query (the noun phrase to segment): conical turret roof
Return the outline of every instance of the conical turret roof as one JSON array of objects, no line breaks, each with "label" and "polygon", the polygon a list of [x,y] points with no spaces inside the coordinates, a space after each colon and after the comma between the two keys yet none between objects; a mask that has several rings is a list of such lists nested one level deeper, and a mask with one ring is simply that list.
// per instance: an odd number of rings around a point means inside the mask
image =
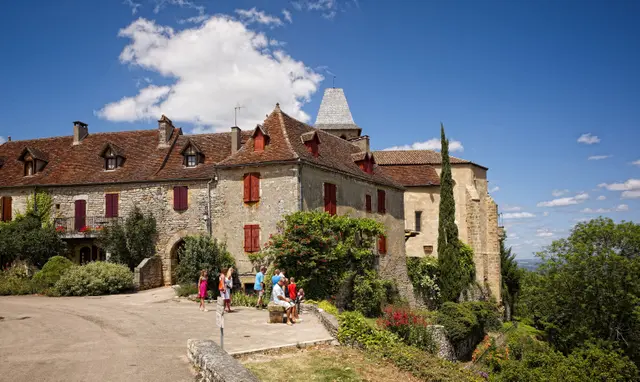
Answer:
[{"label": "conical turret roof", "polygon": [[338,129],[342,130],[349,129],[355,129],[361,131],[360,127],[356,125],[352,117],[343,89],[339,88],[326,88],[324,94],[317,117],[315,125],[316,128],[325,130]]}]

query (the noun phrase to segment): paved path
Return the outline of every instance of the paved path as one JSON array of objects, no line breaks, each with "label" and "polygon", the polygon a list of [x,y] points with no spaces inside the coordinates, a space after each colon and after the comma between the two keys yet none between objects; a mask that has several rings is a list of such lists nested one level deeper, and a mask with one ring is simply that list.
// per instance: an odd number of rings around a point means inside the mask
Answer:
[{"label": "paved path", "polygon": [[[209,307],[210,312],[200,312],[194,302],[174,299],[172,288],[161,288],[135,294],[99,297],[53,298],[30,296],[0,297],[0,346],[0,381],[192,381],[194,375],[186,358],[186,343],[189,338],[212,339],[219,342],[219,331],[215,325],[215,304]],[[331,337],[313,315],[305,315],[302,323],[292,326],[267,324],[267,311],[239,307],[238,312],[225,315],[225,351],[235,353],[299,343],[327,340]]]}]

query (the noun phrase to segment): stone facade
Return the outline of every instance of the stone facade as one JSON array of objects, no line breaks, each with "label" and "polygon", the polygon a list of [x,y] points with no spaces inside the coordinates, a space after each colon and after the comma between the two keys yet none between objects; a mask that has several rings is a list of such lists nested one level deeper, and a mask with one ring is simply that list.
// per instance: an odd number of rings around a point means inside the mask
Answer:
[{"label": "stone facade", "polygon": [[146,258],[134,269],[134,284],[138,290],[144,290],[159,287],[163,285],[162,261],[159,257],[155,256],[150,258]]}]

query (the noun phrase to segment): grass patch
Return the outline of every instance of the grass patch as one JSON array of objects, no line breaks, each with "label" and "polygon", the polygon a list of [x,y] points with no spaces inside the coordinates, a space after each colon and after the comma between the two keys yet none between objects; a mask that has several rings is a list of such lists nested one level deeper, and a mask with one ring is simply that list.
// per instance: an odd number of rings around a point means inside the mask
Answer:
[{"label": "grass patch", "polygon": [[420,381],[410,374],[402,371],[391,364],[367,357],[361,350],[345,347],[335,347],[323,345],[311,348],[279,351],[265,354],[251,355],[239,360],[262,381],[268,382],[299,381],[339,381],[343,382],[397,380],[405,382],[415,382]]}]

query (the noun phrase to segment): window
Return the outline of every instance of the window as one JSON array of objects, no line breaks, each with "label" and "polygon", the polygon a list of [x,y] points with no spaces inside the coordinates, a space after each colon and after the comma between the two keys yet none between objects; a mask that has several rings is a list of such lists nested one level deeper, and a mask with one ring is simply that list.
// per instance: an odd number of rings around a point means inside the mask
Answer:
[{"label": "window", "polygon": [[118,217],[118,207],[119,195],[117,194],[106,194],[105,197],[106,204],[105,213],[105,217],[110,218]]},{"label": "window", "polygon": [[255,202],[259,201],[260,197],[260,173],[248,173],[244,175],[244,202],[246,203]]},{"label": "window", "polygon": [[197,163],[197,155],[193,154],[194,155],[187,155],[186,158],[187,163],[187,167],[196,167]]},{"label": "window", "polygon": [[336,215],[336,184],[324,183],[324,208],[325,212],[327,212],[331,215]]},{"label": "window", "polygon": [[34,173],[34,162],[32,161],[25,161],[25,176],[32,176]]},{"label": "window", "polygon": [[117,166],[117,161],[115,157],[109,157],[107,158],[106,159],[106,170],[115,170]]},{"label": "window", "polygon": [[305,145],[307,148],[308,152],[312,154],[314,157],[318,157],[319,153],[318,148],[318,144],[317,140],[314,139],[305,143]]},{"label": "window", "polygon": [[386,236],[382,235],[380,235],[378,239],[378,252],[381,254],[385,254],[387,253]]},{"label": "window", "polygon": [[422,211],[415,211],[415,231],[420,232],[421,232],[421,219]]},{"label": "window", "polygon": [[12,198],[7,196],[5,196],[0,199],[0,200],[2,204],[0,211],[2,213],[0,221],[7,222],[12,220]]},{"label": "window", "polygon": [[384,190],[378,190],[377,192],[377,196],[378,200],[377,201],[377,205],[378,213],[382,214],[386,213],[386,204],[385,197],[386,199],[386,194]]},{"label": "window", "polygon": [[371,212],[372,210],[372,202],[371,195],[367,194],[366,196],[365,194],[365,208],[366,212]]},{"label": "window", "polygon": [[265,137],[263,133],[259,130],[258,130],[254,138],[254,151],[259,152],[264,151],[265,145]]},{"label": "window", "polygon": [[256,252],[260,252],[260,226],[256,224],[254,225],[244,225],[244,248],[245,252],[250,252],[248,253]]},{"label": "window", "polygon": [[188,209],[188,187],[184,186],[175,186],[173,190],[173,195],[174,199],[173,202],[175,211],[184,211]]}]

